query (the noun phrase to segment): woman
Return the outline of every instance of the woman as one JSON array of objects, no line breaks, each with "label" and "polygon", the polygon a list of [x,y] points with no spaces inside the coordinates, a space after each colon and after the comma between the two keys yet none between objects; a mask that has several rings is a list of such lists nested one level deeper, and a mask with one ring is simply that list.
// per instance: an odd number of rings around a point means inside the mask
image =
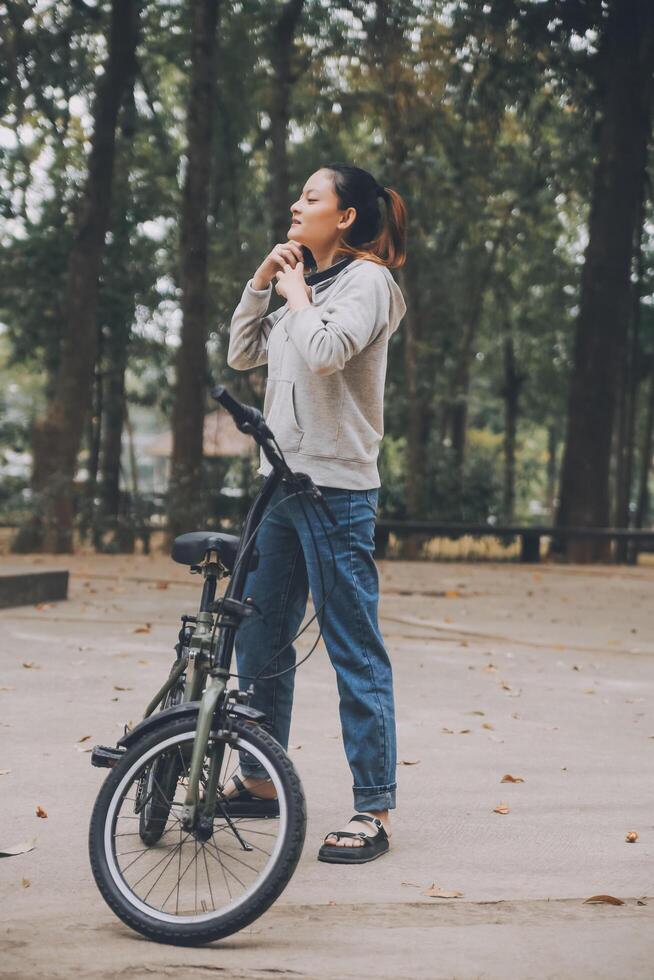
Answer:
[{"label": "woman", "polygon": [[[379,481],[376,459],[383,432],[383,399],[388,342],[407,308],[389,268],[405,264],[406,209],[402,197],[359,168],[334,162],[311,175],[292,211],[287,243],[276,244],[247,284],[231,322],[227,364],[241,371],[268,364],[264,414],[292,470],[308,473],[324,494],[339,523],[328,532],[336,556],[337,579],[322,616],[324,641],[337,676],[343,743],[352,773],[355,815],[341,830],[327,834],[318,859],[335,863],[358,863],[372,860],[389,850],[390,810],[395,807],[396,748],[392,669],[378,626],[378,576],[372,552]],[[269,502],[270,513],[257,535],[260,563],[248,576],[245,590],[264,615],[244,620],[235,640],[237,661],[241,678],[256,675],[277,649],[281,653],[264,674],[278,673],[295,664],[295,649],[290,644],[304,617],[309,589],[316,609],[323,603],[319,563],[323,569],[325,589],[332,585],[333,565],[328,542],[315,515],[282,485]],[[265,711],[272,734],[286,749],[288,742],[295,673],[291,669],[280,677],[256,683],[252,705]],[[275,791],[251,757],[241,760],[241,775],[226,788],[227,795],[242,800],[271,800]],[[266,316],[274,278],[276,292],[288,301],[282,308]],[[262,453],[259,473],[265,476],[272,469]],[[305,512],[312,524],[319,556],[306,523]],[[315,271],[305,278],[305,258]]]}]

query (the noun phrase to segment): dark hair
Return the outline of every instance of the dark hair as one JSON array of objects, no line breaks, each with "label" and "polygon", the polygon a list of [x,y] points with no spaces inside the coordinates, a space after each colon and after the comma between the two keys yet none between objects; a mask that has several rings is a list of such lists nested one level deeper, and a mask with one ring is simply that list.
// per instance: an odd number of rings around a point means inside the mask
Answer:
[{"label": "dark hair", "polygon": [[[332,172],[335,192],[341,209],[356,208],[356,220],[346,231],[336,254],[341,258],[348,256],[370,260],[390,268],[398,268],[404,265],[406,260],[406,238],[407,210],[403,198],[393,189],[382,185],[367,171],[352,165],[335,162],[320,168]],[[385,203],[380,206],[381,199]]]}]

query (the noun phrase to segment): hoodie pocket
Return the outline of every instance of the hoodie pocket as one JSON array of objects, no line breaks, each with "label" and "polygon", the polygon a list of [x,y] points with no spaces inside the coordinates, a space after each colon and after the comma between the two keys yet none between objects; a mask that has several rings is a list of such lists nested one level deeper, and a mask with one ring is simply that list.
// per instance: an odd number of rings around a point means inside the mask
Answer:
[{"label": "hoodie pocket", "polygon": [[269,377],[264,402],[264,415],[266,422],[273,432],[280,447],[283,451],[293,452],[298,450],[304,434],[297,421],[294,405],[294,382],[283,380],[272,380]]}]

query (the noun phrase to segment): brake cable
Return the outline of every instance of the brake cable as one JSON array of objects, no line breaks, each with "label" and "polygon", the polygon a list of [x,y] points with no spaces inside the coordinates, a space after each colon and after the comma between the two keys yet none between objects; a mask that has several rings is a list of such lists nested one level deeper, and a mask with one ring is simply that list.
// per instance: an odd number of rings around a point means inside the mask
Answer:
[{"label": "brake cable", "polygon": [[[256,675],[246,675],[230,672],[227,676],[252,681],[274,679],[296,669],[308,660],[316,648],[323,634],[323,616],[319,620],[319,632],[314,644],[307,654],[297,663],[281,671],[267,675],[261,673],[301,636],[322,611],[335,588],[337,575],[335,552],[320,511],[312,499],[311,489],[301,489],[288,494],[267,510],[241,549],[241,554],[232,571],[232,576],[245,556],[246,550],[264,522],[276,508],[293,497],[298,497],[305,521],[310,533],[318,564],[323,600],[312,616],[297,633],[269,658]],[[325,595],[325,584],[322,563],[319,559],[318,547],[314,531],[301,498],[305,495],[309,497],[315,514],[323,531],[331,552],[333,575],[333,581],[329,590]],[[211,636],[212,645],[218,625],[218,617],[216,617]],[[285,458],[274,436],[273,441],[284,463]]]}]

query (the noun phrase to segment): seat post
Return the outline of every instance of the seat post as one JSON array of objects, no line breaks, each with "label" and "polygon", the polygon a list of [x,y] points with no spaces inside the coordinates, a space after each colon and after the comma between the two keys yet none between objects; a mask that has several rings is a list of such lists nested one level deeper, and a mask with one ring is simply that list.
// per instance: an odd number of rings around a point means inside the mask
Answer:
[{"label": "seat post", "polygon": [[217,582],[217,576],[216,572],[218,567],[214,562],[209,562],[205,569],[204,582],[200,605],[200,612],[206,612],[210,610],[210,606],[214,602]]}]

